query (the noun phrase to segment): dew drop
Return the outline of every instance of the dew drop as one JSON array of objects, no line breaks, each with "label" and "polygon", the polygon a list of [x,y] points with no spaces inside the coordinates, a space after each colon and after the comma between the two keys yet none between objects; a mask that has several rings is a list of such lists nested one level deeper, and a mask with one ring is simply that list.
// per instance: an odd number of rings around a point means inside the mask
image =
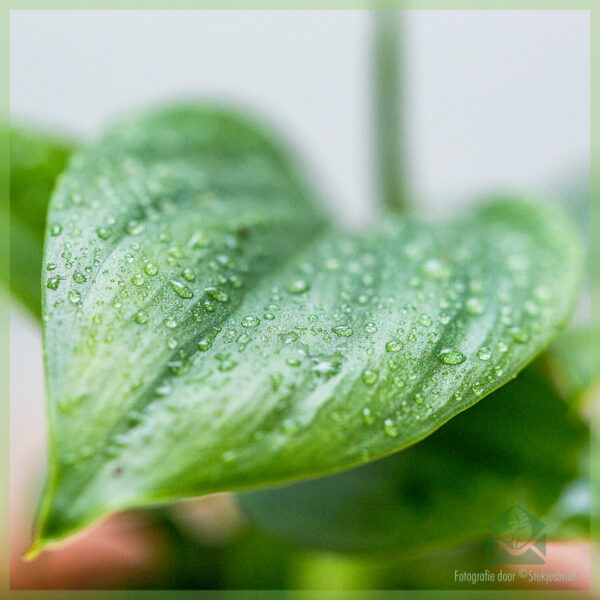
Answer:
[{"label": "dew drop", "polygon": [[463,363],[466,359],[465,355],[457,349],[453,348],[446,348],[439,353],[438,358],[442,363],[449,365],[457,365]]},{"label": "dew drop", "polygon": [[292,332],[285,332],[279,335],[280,338],[284,344],[289,344],[294,342],[298,340],[298,335],[296,332],[290,331]]},{"label": "dew drop", "polygon": [[489,348],[485,347],[481,347],[478,351],[478,358],[483,361],[488,361],[491,357],[491,352]]},{"label": "dew drop", "polygon": [[139,324],[144,324],[148,322],[148,315],[145,311],[141,310],[139,310],[136,314],[135,318],[135,322]]},{"label": "dew drop", "polygon": [[335,271],[339,269],[340,265],[339,261],[335,258],[330,257],[325,260],[324,265],[325,269],[329,271]]},{"label": "dew drop", "polygon": [[289,285],[286,286],[287,291],[293,294],[301,294],[307,292],[310,288],[310,284],[304,279],[297,279],[287,284]]},{"label": "dew drop", "polygon": [[367,322],[365,326],[365,332],[368,334],[373,334],[377,333],[378,329],[374,322]]},{"label": "dew drop", "polygon": [[59,224],[52,224],[49,229],[50,235],[55,237],[60,235],[62,231],[62,226]]},{"label": "dew drop", "polygon": [[112,233],[112,232],[109,228],[101,227],[100,227],[96,229],[96,231],[97,235],[100,239],[105,240],[109,239]]},{"label": "dew drop", "polygon": [[332,332],[339,336],[344,337],[349,337],[353,335],[353,331],[351,327],[347,326],[339,325],[340,326],[335,326],[332,328]]},{"label": "dew drop", "polygon": [[200,352],[207,352],[212,346],[214,339],[214,337],[206,337],[197,342],[197,347]]},{"label": "dew drop", "polygon": [[421,326],[427,327],[431,326],[432,322],[432,318],[428,315],[427,314],[423,314],[419,316],[419,322]]},{"label": "dew drop", "polygon": [[243,283],[243,281],[238,275],[234,274],[231,274],[229,278],[229,282],[231,283],[232,287],[237,288],[241,287]]},{"label": "dew drop", "polygon": [[47,288],[53,290],[57,290],[59,286],[61,279],[59,275],[48,278],[47,283]]},{"label": "dew drop", "polygon": [[526,331],[519,327],[514,327],[509,330],[509,332],[513,340],[517,343],[523,344],[529,341],[529,335]]},{"label": "dew drop", "polygon": [[174,280],[170,280],[169,283],[171,287],[175,292],[179,296],[184,299],[193,299],[194,295],[193,291],[186,285],[178,281]]},{"label": "dew drop", "polygon": [[468,313],[472,315],[479,315],[484,311],[482,302],[477,297],[471,297],[467,299],[465,306]]},{"label": "dew drop", "polygon": [[365,425],[372,425],[374,421],[373,417],[369,408],[365,407],[364,409],[363,407],[362,413],[363,421]]},{"label": "dew drop", "polygon": [[403,347],[402,343],[396,340],[391,340],[386,343],[385,348],[386,352],[393,353],[395,353],[401,351]]},{"label": "dew drop", "polygon": [[139,287],[143,285],[145,281],[144,276],[140,273],[138,273],[131,278],[131,282],[137,287]]},{"label": "dew drop", "polygon": [[126,230],[129,235],[139,235],[143,231],[145,227],[144,223],[140,222],[136,220],[130,220],[127,224]]},{"label": "dew drop", "polygon": [[189,268],[185,268],[182,272],[182,276],[186,281],[191,282],[195,280],[196,279],[196,275],[193,269]]},{"label": "dew drop", "polygon": [[396,358],[391,358],[388,362],[388,368],[392,371],[398,370],[401,366],[400,360]]},{"label": "dew drop", "polygon": [[369,369],[365,369],[361,375],[361,379],[364,384],[370,386],[374,385],[377,381],[379,373],[375,370]]},{"label": "dew drop", "polygon": [[152,276],[156,275],[158,272],[158,267],[155,263],[149,262],[147,262],[144,267],[144,271],[147,275]]},{"label": "dew drop", "polygon": [[195,248],[204,248],[210,246],[210,239],[206,233],[202,231],[196,231],[192,236],[188,242],[188,246]]},{"label": "dew drop", "polygon": [[211,298],[219,302],[224,303],[228,301],[229,297],[227,293],[222,289],[220,288],[209,287],[204,290],[207,295]]},{"label": "dew drop", "polygon": [[169,316],[170,317],[165,318],[164,323],[167,328],[173,329],[177,327],[177,322],[173,317]]},{"label": "dew drop", "polygon": [[228,372],[232,370],[237,366],[237,362],[230,360],[225,360],[220,363],[218,367],[217,367],[219,371],[224,372]]},{"label": "dew drop", "polygon": [[79,304],[81,300],[81,296],[79,292],[74,290],[71,290],[68,295],[68,297],[69,301],[73,304]]},{"label": "dew drop", "polygon": [[524,309],[526,313],[532,316],[535,316],[539,314],[539,309],[538,305],[534,302],[530,300],[527,300],[524,304]]},{"label": "dew drop", "polygon": [[471,388],[473,392],[477,395],[483,394],[484,388],[479,382],[475,382],[472,386]]},{"label": "dew drop", "polygon": [[241,323],[240,323],[242,327],[248,328],[252,328],[256,327],[260,324],[260,320],[256,317],[252,315],[247,315],[242,319]]},{"label": "dew drop", "polygon": [[77,271],[73,273],[73,279],[76,283],[81,284],[86,282],[87,280],[86,276],[82,273],[78,271]]},{"label": "dew drop", "polygon": [[394,423],[392,419],[389,418],[384,421],[384,434],[390,437],[397,437],[398,435],[398,430]]},{"label": "dew drop", "polygon": [[393,376],[392,381],[393,385],[397,388],[401,388],[405,387],[405,382],[402,378],[398,376]]},{"label": "dew drop", "polygon": [[433,279],[437,279],[442,278],[446,274],[446,270],[443,264],[440,260],[436,259],[428,259],[422,266],[422,270],[423,274]]}]

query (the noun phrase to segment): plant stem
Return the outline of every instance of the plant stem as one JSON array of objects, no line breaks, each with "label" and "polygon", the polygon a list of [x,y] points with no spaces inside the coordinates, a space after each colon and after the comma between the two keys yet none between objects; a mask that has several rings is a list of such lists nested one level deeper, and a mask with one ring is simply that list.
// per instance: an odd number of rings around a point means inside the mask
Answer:
[{"label": "plant stem", "polygon": [[408,208],[402,124],[400,109],[401,95],[399,65],[400,49],[400,26],[398,10],[374,10],[374,41],[374,112],[377,165],[380,197],[382,202],[388,212],[406,212]]}]

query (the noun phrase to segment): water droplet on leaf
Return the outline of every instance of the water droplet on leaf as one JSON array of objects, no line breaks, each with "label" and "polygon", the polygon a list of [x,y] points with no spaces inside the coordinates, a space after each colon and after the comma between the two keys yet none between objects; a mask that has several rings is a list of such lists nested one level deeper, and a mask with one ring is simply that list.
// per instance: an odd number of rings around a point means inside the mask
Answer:
[{"label": "water droplet on leaf", "polygon": [[369,369],[365,369],[361,375],[361,379],[364,384],[370,386],[374,385],[377,381],[379,373],[375,370]]},{"label": "water droplet on leaf", "polygon": [[220,288],[209,287],[204,290],[207,295],[211,298],[219,302],[224,303],[228,301],[229,297],[227,293]]},{"label": "water droplet on leaf", "polygon": [[391,340],[386,343],[385,348],[386,352],[393,353],[395,353],[401,351],[403,347],[402,343],[396,340]]},{"label": "water droplet on leaf", "polygon": [[148,322],[148,316],[146,312],[142,310],[139,310],[136,314],[135,318],[135,322],[139,324],[144,324]]},{"label": "water droplet on leaf", "polygon": [[253,328],[259,325],[260,324],[260,320],[256,317],[252,315],[247,315],[242,319],[241,324],[243,327],[248,328]]},{"label": "water droplet on leaf", "polygon": [[152,276],[156,275],[158,272],[158,266],[151,262],[147,262],[144,267],[144,271],[147,275]]},{"label": "water droplet on leaf", "polygon": [[463,363],[466,359],[465,355],[457,349],[453,348],[448,348],[443,350],[439,353],[438,357],[441,362],[448,365],[457,365]]},{"label": "water droplet on leaf", "polygon": [[349,337],[353,335],[353,331],[351,327],[339,325],[340,326],[334,326],[332,329],[333,333],[334,333],[339,336],[345,337]]},{"label": "water droplet on leaf", "polygon": [[100,227],[96,229],[96,231],[97,235],[100,239],[105,240],[109,239],[112,233],[112,232],[109,228],[101,227]]},{"label": "water droplet on leaf", "polygon": [[304,293],[310,289],[310,284],[304,279],[296,279],[288,284],[286,287],[287,291],[293,294],[300,294]]},{"label": "water droplet on leaf", "polygon": [[171,287],[176,293],[179,296],[184,299],[193,299],[194,295],[193,291],[186,285],[178,281],[174,280],[170,280],[169,283]]},{"label": "water droplet on leaf", "polygon": [[47,279],[47,288],[53,290],[57,290],[59,286],[61,280],[60,276],[54,276]]}]

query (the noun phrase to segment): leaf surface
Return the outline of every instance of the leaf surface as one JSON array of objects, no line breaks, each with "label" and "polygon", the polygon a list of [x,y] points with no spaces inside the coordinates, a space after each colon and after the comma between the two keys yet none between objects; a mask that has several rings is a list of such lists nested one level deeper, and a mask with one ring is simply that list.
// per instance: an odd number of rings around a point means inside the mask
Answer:
[{"label": "leaf surface", "polygon": [[568,319],[580,278],[581,253],[577,235],[561,213],[508,199],[488,203],[454,222],[434,225],[390,216],[375,230],[359,234],[343,234],[327,225],[282,149],[256,126],[217,109],[177,108],[124,122],[74,157],[52,200],[45,253],[44,288],[45,349],[51,434],[51,459],[46,489],[39,515],[37,546],[57,541],[110,511],[224,490],[240,489],[334,472],[410,446],[511,378],[549,342]]}]

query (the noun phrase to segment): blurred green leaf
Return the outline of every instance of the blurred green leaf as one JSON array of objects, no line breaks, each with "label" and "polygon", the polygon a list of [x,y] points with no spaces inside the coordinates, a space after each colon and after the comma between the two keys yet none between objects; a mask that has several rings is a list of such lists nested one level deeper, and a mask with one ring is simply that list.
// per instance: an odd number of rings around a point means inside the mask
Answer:
[{"label": "blurred green leaf", "polygon": [[453,420],[422,442],[396,455],[336,475],[281,487],[238,494],[238,502],[254,524],[278,536],[310,547],[343,551],[363,551],[401,555],[429,548],[446,548],[467,542],[475,542],[485,536],[487,525],[513,505],[520,505],[541,518],[553,507],[561,495],[579,476],[580,457],[587,449],[589,429],[568,407],[543,377],[539,364],[522,371],[516,379]]},{"label": "blurred green leaf", "polygon": [[[72,146],[67,142],[48,135],[23,129],[13,128],[10,132],[10,286],[11,290],[37,318],[41,317],[41,271],[46,215],[49,199],[57,177],[65,167]],[[3,220],[8,218],[8,203],[0,216]],[[2,280],[6,285],[6,273]]]},{"label": "blurred green leaf", "polygon": [[98,142],[76,154],[53,196],[49,216],[44,275],[45,350],[51,434],[51,461],[33,551],[60,540],[111,511],[213,492],[275,483],[337,471],[410,446],[507,381],[543,349],[567,321],[578,289],[582,254],[577,234],[561,212],[508,199],[487,203],[459,220],[436,225],[390,216],[374,231],[355,236],[328,229],[286,156],[257,126],[217,109],[177,108],[122,122]]},{"label": "blurred green leaf", "polygon": [[600,328],[597,324],[586,326],[574,326],[559,336],[544,355],[551,375],[561,394],[569,403],[578,406],[600,385]]}]

